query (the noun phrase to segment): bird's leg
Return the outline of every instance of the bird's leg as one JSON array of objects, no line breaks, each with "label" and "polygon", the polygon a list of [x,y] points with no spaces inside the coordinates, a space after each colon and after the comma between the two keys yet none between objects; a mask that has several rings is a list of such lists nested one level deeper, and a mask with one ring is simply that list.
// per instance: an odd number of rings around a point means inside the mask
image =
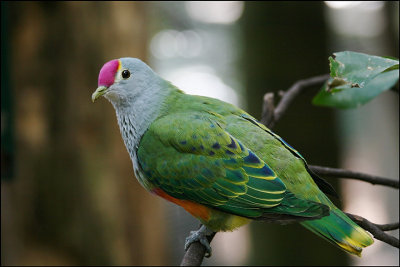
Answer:
[{"label": "bird's leg", "polygon": [[206,248],[206,252],[205,257],[210,257],[212,253],[212,250],[209,242],[207,238],[207,236],[211,236],[214,232],[206,227],[205,225],[202,225],[199,230],[195,231],[191,231],[189,236],[186,238],[185,243],[185,251],[187,251],[190,245],[195,242],[199,242]]}]

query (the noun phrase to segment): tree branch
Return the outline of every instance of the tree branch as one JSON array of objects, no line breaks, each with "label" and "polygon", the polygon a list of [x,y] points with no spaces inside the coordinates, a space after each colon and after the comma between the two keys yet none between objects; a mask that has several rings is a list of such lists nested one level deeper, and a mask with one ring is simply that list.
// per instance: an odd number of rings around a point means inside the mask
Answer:
[{"label": "tree branch", "polygon": [[275,111],[274,102],[274,93],[270,92],[271,93],[266,93],[264,96],[264,100],[262,109],[261,122],[260,120],[261,123],[270,127],[273,126],[275,118],[274,115],[274,109]]},{"label": "tree branch", "polygon": [[352,220],[358,224],[359,226],[368,231],[374,236],[374,238],[393,246],[399,248],[399,239],[396,238],[385,233],[384,231],[390,230],[394,230],[399,228],[399,223],[379,225],[380,224],[375,224],[364,218],[360,216],[351,214],[350,213],[346,213],[347,216]]},{"label": "tree branch", "polygon": [[376,224],[378,228],[379,227],[382,231],[390,231],[394,230],[399,229],[399,222],[395,222],[397,223],[381,224]]},{"label": "tree branch", "polygon": [[387,178],[352,171],[342,169],[326,167],[312,165],[308,165],[311,170],[317,174],[322,176],[340,178],[345,178],[361,180],[373,184],[375,184],[387,186],[399,189],[399,181]]},{"label": "tree branch", "polygon": [[[199,242],[198,241],[191,244],[185,254],[181,262],[180,266],[199,266],[201,265],[204,258],[206,252],[206,248]],[[210,244],[211,242],[214,237],[216,233],[214,232],[211,236],[206,236]]]},{"label": "tree branch", "polygon": [[[322,83],[329,79],[330,75],[328,74],[321,75],[298,81],[291,86],[287,91],[282,93],[282,97],[279,103],[275,109],[273,103],[274,97],[273,93],[268,93],[264,96],[263,111],[262,115],[261,122],[265,124],[267,127],[272,128],[277,121],[279,121],[290,105],[293,101],[305,88]],[[266,111],[273,111],[273,113],[267,114]]]}]

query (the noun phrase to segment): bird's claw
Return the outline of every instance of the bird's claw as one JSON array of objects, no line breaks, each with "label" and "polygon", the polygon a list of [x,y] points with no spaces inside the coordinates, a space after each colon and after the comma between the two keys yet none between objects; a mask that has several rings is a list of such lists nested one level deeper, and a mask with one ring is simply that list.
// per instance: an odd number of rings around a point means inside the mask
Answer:
[{"label": "bird's claw", "polygon": [[205,257],[211,257],[212,253],[212,249],[209,242],[207,238],[207,231],[208,229],[206,227],[202,226],[199,230],[195,231],[191,231],[189,236],[186,238],[185,243],[185,251],[187,251],[192,243],[199,241],[197,242],[199,242],[205,247],[206,251]]}]

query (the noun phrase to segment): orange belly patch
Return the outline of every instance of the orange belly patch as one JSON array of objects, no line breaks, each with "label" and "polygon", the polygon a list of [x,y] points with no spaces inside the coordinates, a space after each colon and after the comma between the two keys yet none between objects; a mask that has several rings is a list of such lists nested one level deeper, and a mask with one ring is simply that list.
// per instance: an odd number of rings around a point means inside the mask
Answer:
[{"label": "orange belly patch", "polygon": [[192,215],[197,218],[199,218],[205,221],[208,221],[210,217],[210,208],[200,204],[187,200],[178,199],[171,196],[159,188],[157,188],[152,190],[152,192],[161,197],[165,199],[182,207],[188,212]]}]

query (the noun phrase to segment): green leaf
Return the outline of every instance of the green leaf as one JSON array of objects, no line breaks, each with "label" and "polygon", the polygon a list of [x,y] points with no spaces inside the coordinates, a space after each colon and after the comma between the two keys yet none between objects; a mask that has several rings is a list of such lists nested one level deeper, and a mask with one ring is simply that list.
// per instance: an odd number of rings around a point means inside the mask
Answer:
[{"label": "green leaf", "polygon": [[352,108],[357,107],[366,103],[384,91],[389,89],[395,85],[399,78],[399,61],[394,59],[375,56],[348,51],[343,52],[334,53],[333,57],[329,57],[330,65],[330,72],[331,78],[327,81],[313,100],[313,104],[317,105],[341,108]]},{"label": "green leaf", "polygon": [[386,72],[392,70],[398,70],[399,68],[399,64],[395,64],[397,65],[394,65],[390,67],[383,71]]}]

